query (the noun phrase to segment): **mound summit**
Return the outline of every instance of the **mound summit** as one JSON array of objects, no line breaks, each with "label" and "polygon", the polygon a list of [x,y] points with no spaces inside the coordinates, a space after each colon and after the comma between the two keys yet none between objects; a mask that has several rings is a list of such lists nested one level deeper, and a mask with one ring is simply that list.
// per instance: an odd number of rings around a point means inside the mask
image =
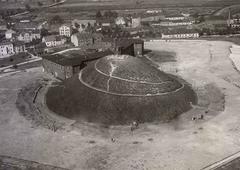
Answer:
[{"label": "mound summit", "polygon": [[66,117],[80,121],[96,122],[106,124],[125,124],[134,121],[142,122],[163,121],[168,121],[191,108],[190,102],[196,102],[195,94],[189,86],[181,82],[169,75],[144,62],[142,59],[126,55],[111,55],[100,59],[91,63],[81,70],[79,74],[66,81],[62,85],[55,87],[51,87],[46,95],[46,103],[51,110]]}]

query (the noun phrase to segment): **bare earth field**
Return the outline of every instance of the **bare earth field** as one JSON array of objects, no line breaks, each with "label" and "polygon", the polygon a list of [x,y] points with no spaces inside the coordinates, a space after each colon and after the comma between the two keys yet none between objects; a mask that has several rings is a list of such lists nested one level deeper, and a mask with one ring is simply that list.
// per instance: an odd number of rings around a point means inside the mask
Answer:
[{"label": "bare earth field", "polygon": [[[10,73],[0,74],[0,155],[3,155],[69,169],[84,170],[92,169],[101,170],[148,170],[188,170],[198,170],[206,166],[224,158],[240,150],[240,106],[240,89],[236,86],[240,85],[240,75],[234,68],[231,61],[228,57],[229,53],[230,42],[213,41],[175,41],[167,42],[163,41],[153,42],[146,42],[146,48],[155,51],[168,51],[176,55],[174,59],[169,62],[157,63],[156,57],[148,57],[164,71],[180,76],[193,86],[199,96],[199,106],[193,106],[194,109],[184,114],[174,121],[164,124],[141,124],[139,129],[131,133],[129,126],[116,126],[108,128],[102,128],[80,124],[76,124],[55,132],[41,126],[36,126],[20,114],[15,103],[20,89],[29,84],[44,77],[40,67],[27,70],[27,72]],[[200,113],[204,115],[204,120],[191,121],[193,116],[199,117]],[[112,143],[111,138],[117,140]],[[170,70],[168,66],[172,66]]]}]

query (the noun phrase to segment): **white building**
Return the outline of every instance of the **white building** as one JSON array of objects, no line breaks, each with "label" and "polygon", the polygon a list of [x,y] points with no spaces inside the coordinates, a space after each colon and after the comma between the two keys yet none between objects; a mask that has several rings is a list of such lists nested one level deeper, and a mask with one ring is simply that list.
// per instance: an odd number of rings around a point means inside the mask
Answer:
[{"label": "white building", "polygon": [[67,25],[63,25],[59,27],[59,35],[64,36],[70,37],[71,35],[71,27]]},{"label": "white building", "polygon": [[228,20],[228,25],[232,28],[240,28],[240,19],[238,18],[234,18],[236,19],[232,19]]},{"label": "white building", "polygon": [[179,20],[183,20],[186,18],[181,14],[179,15],[166,15],[165,18],[166,20],[175,21]]},{"label": "white building", "polygon": [[115,20],[115,24],[118,25],[122,25],[122,26],[126,25],[126,21],[125,21],[124,17],[117,17]]},{"label": "white building", "polygon": [[2,58],[10,56],[14,54],[14,50],[13,43],[12,43],[8,41],[4,41],[6,42],[1,42],[0,45],[0,58]]},{"label": "white building", "polygon": [[169,30],[162,33],[162,38],[165,39],[180,39],[193,38],[197,38],[199,37],[199,33],[194,30],[182,29],[178,29],[174,30]]},{"label": "white building", "polygon": [[166,27],[173,26],[186,26],[191,25],[195,22],[194,21],[188,20],[173,20],[171,21],[167,20],[163,20],[165,21],[161,21],[160,23],[154,23],[151,25],[156,26],[168,26]]},{"label": "white building", "polygon": [[0,58],[8,57],[13,55],[16,54],[24,52],[26,52],[25,44],[22,42],[17,41],[13,42],[11,42],[7,40],[8,41],[5,41],[1,43],[0,44]]},{"label": "white building", "polygon": [[132,18],[132,28],[136,28],[140,26],[141,24],[141,18],[139,17],[135,17],[137,18]]},{"label": "white building", "polygon": [[16,34],[16,32],[10,29],[6,31],[5,34],[5,38],[7,39],[11,39],[15,36],[13,35]]},{"label": "white building", "polygon": [[47,36],[43,37],[42,42],[43,42],[45,43],[47,47],[53,47],[60,46],[66,43],[66,38],[62,37],[64,36],[54,35],[49,35],[51,36]]}]

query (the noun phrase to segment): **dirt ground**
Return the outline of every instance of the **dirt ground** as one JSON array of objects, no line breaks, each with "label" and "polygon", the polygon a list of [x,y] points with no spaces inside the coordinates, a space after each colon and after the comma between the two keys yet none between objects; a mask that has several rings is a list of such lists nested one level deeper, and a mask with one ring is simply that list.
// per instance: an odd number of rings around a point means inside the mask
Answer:
[{"label": "dirt ground", "polygon": [[[240,90],[238,86],[240,82],[240,75],[233,67],[231,62],[228,56],[231,43],[227,42],[201,41],[178,41],[162,42],[146,42],[146,48],[157,51],[167,51],[176,53],[176,62],[159,64],[160,69],[180,76],[193,86],[202,100],[198,106],[193,106],[194,109],[184,114],[174,121],[169,123],[161,124],[141,124],[139,129],[131,132],[129,126],[118,126],[107,128],[101,128],[93,125],[77,124],[73,127],[62,130],[53,131],[41,126],[35,126],[20,113],[16,105],[17,95],[22,87],[43,77],[40,67],[30,69],[25,72],[9,73],[0,74],[0,155],[15,157],[40,163],[69,169],[84,170],[118,170],[122,169],[127,170],[188,170],[197,170],[236,152],[240,150],[240,106]],[[192,121],[193,114],[197,117],[201,114],[204,114],[204,120],[200,120]],[[110,141],[113,137],[115,141]]]}]

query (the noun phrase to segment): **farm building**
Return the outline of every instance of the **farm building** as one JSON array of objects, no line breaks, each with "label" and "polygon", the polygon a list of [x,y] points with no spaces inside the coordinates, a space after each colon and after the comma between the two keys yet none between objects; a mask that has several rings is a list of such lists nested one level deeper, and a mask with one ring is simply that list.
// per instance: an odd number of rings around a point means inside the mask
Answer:
[{"label": "farm building", "polygon": [[70,78],[75,74],[79,73],[80,70],[84,67],[85,67],[88,62],[95,60],[113,53],[110,51],[99,52],[93,53],[86,53],[79,51],[75,51],[73,52],[68,52],[61,54],[49,55],[43,56],[42,64],[44,69],[44,72],[46,72],[62,80],[64,80]]},{"label": "farm building", "polygon": [[84,121],[104,124],[108,125],[127,124],[134,121],[141,122],[164,121],[169,121],[182,113],[188,111],[191,107],[190,102],[195,103],[196,101],[195,94],[189,86],[168,75],[154,67],[146,63],[140,58],[124,55],[110,55],[94,61],[90,63],[80,71],[80,73],[65,81],[57,87],[51,87],[46,95],[46,102],[50,110],[61,115],[77,121]]}]

